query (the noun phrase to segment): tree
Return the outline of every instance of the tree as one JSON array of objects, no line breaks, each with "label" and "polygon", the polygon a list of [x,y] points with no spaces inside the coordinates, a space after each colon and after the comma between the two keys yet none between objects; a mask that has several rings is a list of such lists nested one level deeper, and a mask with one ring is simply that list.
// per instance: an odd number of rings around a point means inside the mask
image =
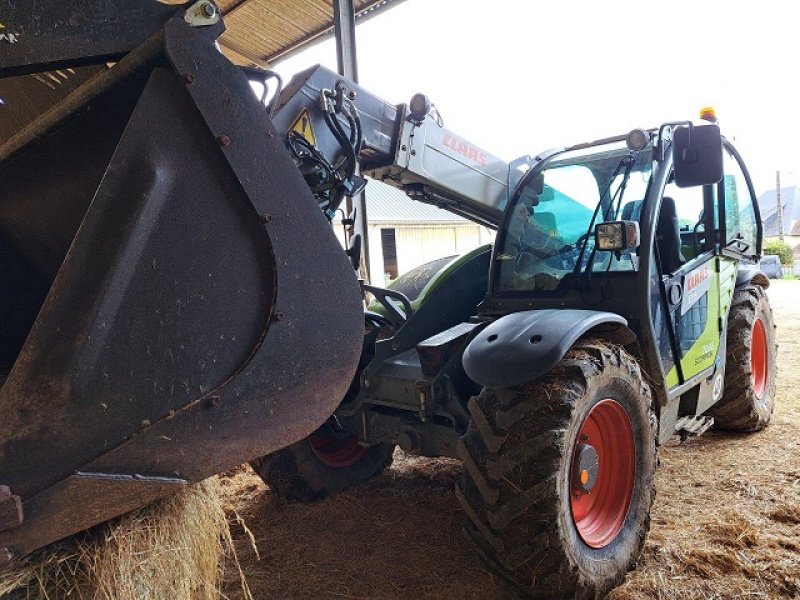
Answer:
[{"label": "tree", "polygon": [[779,256],[781,264],[786,265],[793,265],[793,249],[785,242],[776,239],[765,242],[763,253],[766,255],[775,255]]}]

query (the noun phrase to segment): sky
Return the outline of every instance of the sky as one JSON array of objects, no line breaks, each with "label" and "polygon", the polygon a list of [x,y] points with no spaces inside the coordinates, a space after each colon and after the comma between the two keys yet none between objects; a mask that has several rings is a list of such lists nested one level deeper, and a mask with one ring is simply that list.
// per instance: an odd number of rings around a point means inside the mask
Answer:
[{"label": "sky", "polygon": [[[407,102],[415,92],[427,93],[442,114],[446,128],[506,160],[547,149],[624,133],[635,127],[652,127],[666,121],[696,118],[701,106],[715,106],[723,133],[734,142],[749,168],[758,194],[775,185],[775,171],[781,169],[783,185],[797,183],[793,170],[800,171],[797,143],[800,138],[800,3],[791,1],[729,2],[668,1],[664,2],[477,0],[406,0],[356,27],[360,85],[391,103]],[[334,41],[330,39],[273,66],[285,78],[317,62],[336,69]]]}]

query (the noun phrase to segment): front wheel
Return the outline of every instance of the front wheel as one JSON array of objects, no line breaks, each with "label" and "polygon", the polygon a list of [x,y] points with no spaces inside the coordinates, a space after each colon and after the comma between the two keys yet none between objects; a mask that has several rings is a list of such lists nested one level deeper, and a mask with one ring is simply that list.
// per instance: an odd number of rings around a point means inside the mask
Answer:
[{"label": "front wheel", "polygon": [[328,422],[306,438],[284,449],[251,462],[251,466],[278,496],[294,501],[309,502],[319,500],[330,494],[354,487],[365,482],[385,470],[392,462],[394,446],[390,444],[379,444],[369,447],[361,445],[353,434],[342,431],[332,422]]},{"label": "front wheel", "polygon": [[635,360],[621,348],[596,341],[578,342],[551,372],[530,384],[503,390],[486,389],[468,404],[473,418],[460,446],[465,469],[456,491],[466,515],[466,529],[488,564],[525,593],[540,598],[600,597],[620,582],[636,562],[649,528],[650,510],[655,495],[653,479],[657,461],[657,422],[652,410],[652,397]]}]

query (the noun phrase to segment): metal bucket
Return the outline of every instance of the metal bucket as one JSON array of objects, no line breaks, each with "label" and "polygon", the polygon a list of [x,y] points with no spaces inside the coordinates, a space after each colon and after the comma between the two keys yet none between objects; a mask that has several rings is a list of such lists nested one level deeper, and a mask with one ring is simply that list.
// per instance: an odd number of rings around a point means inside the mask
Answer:
[{"label": "metal bucket", "polygon": [[111,69],[101,69],[0,148],[0,487],[0,546],[0,563],[150,502],[184,486],[290,444],[313,432],[333,411],[349,385],[358,363],[363,326],[359,287],[348,261],[244,75],[215,49],[213,40],[175,18],[161,32]]}]

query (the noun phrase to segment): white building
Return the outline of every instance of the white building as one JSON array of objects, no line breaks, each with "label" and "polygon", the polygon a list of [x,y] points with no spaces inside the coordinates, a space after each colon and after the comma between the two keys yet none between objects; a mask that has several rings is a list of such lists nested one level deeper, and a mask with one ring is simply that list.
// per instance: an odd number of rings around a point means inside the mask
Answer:
[{"label": "white building", "polygon": [[[382,183],[370,180],[365,190],[367,209],[371,280],[374,285],[384,285],[401,274],[422,264],[442,257],[462,254],[477,247],[494,241],[494,231],[432,205],[413,200],[397,189]],[[337,221],[335,228],[337,236],[343,241],[342,225]]]}]

